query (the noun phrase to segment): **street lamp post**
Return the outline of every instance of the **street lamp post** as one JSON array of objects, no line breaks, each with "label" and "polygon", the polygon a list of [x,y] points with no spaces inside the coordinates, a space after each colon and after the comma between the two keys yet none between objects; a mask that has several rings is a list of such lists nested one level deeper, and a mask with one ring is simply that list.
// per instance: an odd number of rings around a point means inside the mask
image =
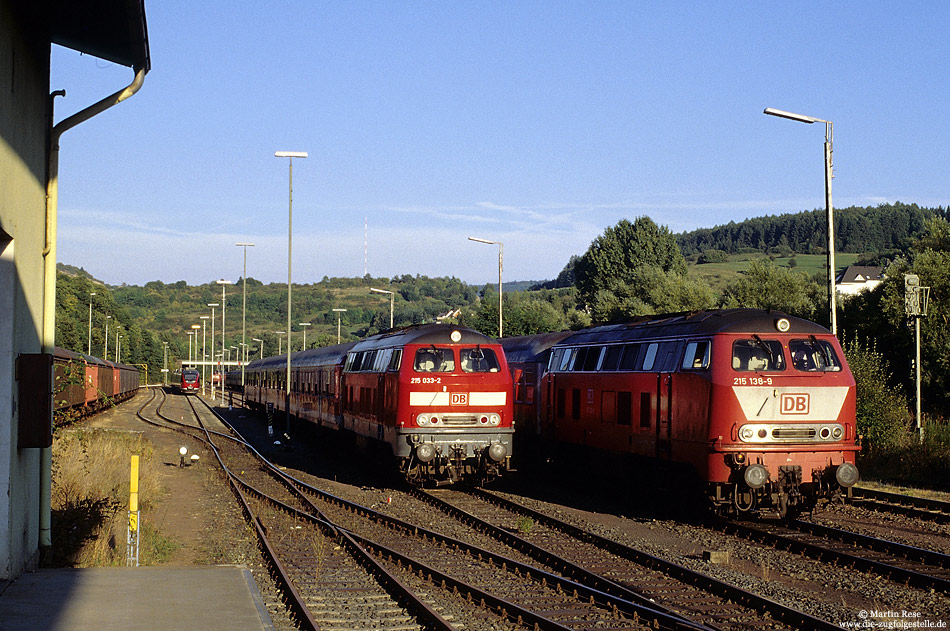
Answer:
[{"label": "street lamp post", "polygon": [[835,265],[835,252],[832,192],[833,166],[832,162],[833,146],[833,125],[832,121],[825,120],[772,108],[766,108],[763,113],[770,115],[788,119],[808,124],[819,123],[825,123],[824,161],[825,171],[825,195],[828,241],[827,263],[828,267],[828,284],[830,320],[830,329],[833,335],[837,333],[836,318]]},{"label": "street lamp post", "polygon": [[207,358],[206,347],[206,323],[209,318],[207,314],[199,317],[202,321],[202,393],[203,396],[205,392],[206,375],[205,366]]},{"label": "street lamp post", "polygon": [[[234,244],[239,247],[243,247],[244,255],[244,265],[242,277],[243,294],[242,305],[242,345],[246,351],[246,267],[247,247],[255,247],[254,243],[241,242]],[[241,380],[242,390],[245,383],[245,367],[242,363],[241,370]],[[244,362],[246,365],[246,356]]]},{"label": "street lamp post", "polygon": [[117,358],[116,363],[121,363],[121,341],[124,337],[124,335],[120,335],[118,336],[117,345]]},{"label": "street lamp post", "polygon": [[[211,322],[212,320],[212,336],[211,345],[212,351],[211,355],[212,361],[212,365],[214,364],[215,348],[215,309],[220,303],[207,303],[207,306],[211,307],[212,311]],[[213,402],[215,399],[215,386],[212,378],[211,387],[211,398]],[[213,373],[213,367],[212,369],[212,375]]]},{"label": "street lamp post", "polygon": [[197,363],[198,361],[198,351],[197,336],[198,330],[202,329],[200,324],[193,324],[191,327],[193,331],[194,335],[194,362]]},{"label": "street lamp post", "polygon": [[108,345],[109,335],[108,331],[109,327],[109,320],[113,318],[111,315],[107,315],[106,318],[104,341],[104,350],[103,359],[108,360]]},{"label": "street lamp post", "polygon": [[260,357],[262,360],[264,356],[263,353],[263,339],[256,338],[252,338],[252,341],[257,341],[260,345]]},{"label": "street lamp post", "polygon": [[190,364],[193,361],[192,356],[192,346],[194,331],[187,331],[189,342],[188,360]]},{"label": "street lamp post", "polygon": [[279,347],[278,352],[278,356],[283,353],[282,352],[282,336],[287,332],[283,331],[275,331],[275,332],[278,336]]},{"label": "street lamp post", "polygon": [[469,240],[476,242],[487,244],[495,244],[499,246],[498,261],[498,281],[499,303],[498,315],[499,321],[499,328],[498,337],[503,338],[503,304],[502,295],[503,287],[502,283],[503,267],[503,243],[499,241],[494,241],[473,237],[468,237]]},{"label": "street lamp post", "polygon": [[[222,326],[221,335],[222,361],[224,361],[224,351],[226,346],[225,337],[226,311],[226,286],[231,284],[230,281],[222,279],[215,282],[222,287],[222,298],[221,302],[222,312]],[[219,389],[223,399],[223,380],[219,385]],[[221,374],[222,367],[219,371],[219,378],[223,378],[223,374]],[[214,371],[212,367],[212,384],[214,380]]]},{"label": "street lamp post", "polygon": [[370,291],[375,293],[388,294],[390,295],[390,329],[393,329],[394,323],[393,317],[394,299],[394,293],[393,291],[371,288]]},{"label": "street lamp post", "polygon": [[343,308],[333,308],[332,311],[337,312],[338,318],[338,327],[337,344],[341,344],[341,313],[348,311]]},{"label": "street lamp post", "polygon": [[292,211],[293,189],[293,158],[308,158],[307,152],[284,151],[275,151],[275,157],[289,158],[289,188],[288,221],[288,288],[287,322],[288,349],[286,367],[286,429],[289,434],[290,418],[291,368],[291,332],[292,322],[291,317],[292,303],[291,299],[292,287]]},{"label": "street lamp post", "polygon": [[87,355],[91,355],[92,326],[92,297],[98,294],[95,292],[90,292],[89,306],[88,329],[88,334]]},{"label": "street lamp post", "polygon": [[115,345],[116,347],[116,358],[115,360],[117,364],[119,360],[119,343],[120,335],[119,333],[121,326],[117,321],[115,333],[116,339]]},{"label": "street lamp post", "polygon": [[303,327],[303,346],[302,350],[307,350],[306,339],[306,327],[311,326],[312,322],[300,322],[299,326]]},{"label": "street lamp post", "polygon": [[163,342],[163,363],[164,385],[167,386],[168,384],[168,371],[167,367],[168,349],[168,342]]}]

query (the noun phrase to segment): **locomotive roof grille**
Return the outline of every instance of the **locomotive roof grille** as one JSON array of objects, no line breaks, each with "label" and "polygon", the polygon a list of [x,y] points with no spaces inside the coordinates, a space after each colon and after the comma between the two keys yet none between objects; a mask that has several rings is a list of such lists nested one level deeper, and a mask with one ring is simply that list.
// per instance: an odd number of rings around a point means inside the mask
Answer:
[{"label": "locomotive roof grille", "polygon": [[582,330],[559,342],[557,346],[568,346],[677,337],[702,336],[723,333],[736,333],[766,335],[777,335],[776,322],[780,319],[786,319],[790,326],[786,334],[805,335],[829,334],[827,329],[815,323],[780,312],[751,309],[733,309],[729,310],[714,310],[659,316],[651,316],[627,323],[598,326]]},{"label": "locomotive roof grille", "polygon": [[[448,344],[479,345],[492,345],[498,343],[493,339],[468,328],[444,324],[423,324],[397,329],[374,335],[358,342],[351,342],[293,353],[291,359],[291,367],[320,366],[342,362],[349,351],[364,351],[384,348],[401,347],[407,344],[443,345]],[[286,354],[254,360],[248,364],[246,371],[268,371],[286,369],[287,358]],[[456,330],[461,336],[457,342],[453,342],[449,335]]]}]

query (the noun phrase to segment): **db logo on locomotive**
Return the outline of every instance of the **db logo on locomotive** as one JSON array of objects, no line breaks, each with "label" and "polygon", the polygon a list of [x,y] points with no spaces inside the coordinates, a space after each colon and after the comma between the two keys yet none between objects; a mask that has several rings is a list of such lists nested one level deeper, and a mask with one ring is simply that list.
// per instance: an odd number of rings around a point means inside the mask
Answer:
[{"label": "db logo on locomotive", "polygon": [[468,405],[468,393],[450,393],[450,405]]},{"label": "db logo on locomotive", "polygon": [[807,393],[782,393],[780,400],[781,414],[795,414],[808,415],[810,406],[810,395]]}]

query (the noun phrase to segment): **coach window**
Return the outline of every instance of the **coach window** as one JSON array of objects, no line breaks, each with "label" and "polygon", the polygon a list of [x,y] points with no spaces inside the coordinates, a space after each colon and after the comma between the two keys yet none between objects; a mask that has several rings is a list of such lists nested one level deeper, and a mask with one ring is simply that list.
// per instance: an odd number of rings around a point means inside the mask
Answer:
[{"label": "coach window", "polygon": [[814,372],[836,372],[841,370],[841,363],[830,342],[813,338],[805,340],[791,340],[789,344],[789,350],[791,354],[793,366],[799,371]]},{"label": "coach window", "polygon": [[572,399],[571,404],[572,408],[571,413],[573,419],[579,421],[580,417],[581,399],[580,390],[575,387],[572,391]]},{"label": "coach window", "polygon": [[682,370],[704,370],[708,369],[710,360],[710,344],[708,340],[703,341],[693,342],[687,343],[682,365]]},{"label": "coach window", "polygon": [[460,351],[460,359],[461,367],[464,372],[485,372],[494,373],[500,370],[499,362],[493,349],[485,349],[477,346],[473,348],[462,348]]},{"label": "coach window", "polygon": [[618,393],[617,404],[617,421],[619,425],[623,425],[630,426],[632,422],[632,392],[622,391]]},{"label": "coach window", "polygon": [[736,340],[733,345],[733,352],[732,365],[734,370],[741,371],[781,371],[785,369],[785,360],[781,343],[776,340],[764,340],[755,335],[752,339]]},{"label": "coach window", "polygon": [[416,372],[454,372],[455,366],[454,351],[450,348],[438,348],[433,345],[427,348],[421,348],[416,351],[414,366]]}]

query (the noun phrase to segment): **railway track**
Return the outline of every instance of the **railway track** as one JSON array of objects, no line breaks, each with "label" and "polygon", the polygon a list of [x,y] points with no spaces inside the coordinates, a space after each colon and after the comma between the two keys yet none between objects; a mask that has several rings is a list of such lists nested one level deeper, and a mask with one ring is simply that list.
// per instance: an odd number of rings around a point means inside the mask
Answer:
[{"label": "railway track", "polygon": [[932,521],[943,524],[950,524],[950,502],[932,499],[920,498],[907,495],[858,487],[854,487],[852,490],[853,498],[850,502],[856,506],[878,511],[892,513],[924,520]]},{"label": "railway track", "polygon": [[747,523],[725,522],[718,527],[722,531],[822,561],[850,567],[914,587],[950,593],[950,555],[927,550],[904,544],[800,520],[786,524],[772,523]]},{"label": "railway track", "polygon": [[[281,589],[281,597],[299,626],[304,629],[345,628],[373,619],[376,628],[398,630],[430,629],[447,630],[455,627],[407,588],[348,537],[329,524],[313,517],[309,506],[249,445],[234,435],[208,407],[195,405],[195,397],[186,397],[197,424],[177,421],[161,412],[162,402],[154,413],[171,427],[206,443],[214,452],[227,475],[249,521],[257,533],[265,559],[273,577]],[[161,425],[141,414],[148,401],[139,412],[140,419]]]},{"label": "railway track", "polygon": [[[354,564],[346,559],[359,557],[362,568],[369,564],[380,568],[372,573],[392,601],[401,602],[410,598],[442,603],[449,599],[461,605],[463,613],[457,617],[466,629],[510,627],[530,629],[648,629],[699,630],[711,628],[659,611],[645,603],[634,603],[468,543],[403,522],[323,492],[289,476],[264,461],[255,450],[229,434],[208,429],[210,420],[198,426],[187,424],[181,429],[191,434],[207,430],[209,442],[231,479],[271,558],[271,566],[285,578],[288,601],[298,602],[296,615],[304,628],[319,628],[320,622],[336,624],[345,616],[347,620],[382,620],[386,614],[395,616],[393,622],[378,628],[451,628],[451,623],[433,612],[438,605],[426,606],[435,619],[409,623],[391,602],[378,605],[383,609],[356,608],[351,601],[356,578],[346,576]],[[329,569],[342,572],[333,582],[347,592],[332,614],[314,613],[335,605],[331,599],[312,595],[327,589],[313,586]],[[385,597],[367,592],[367,599],[379,601]],[[212,413],[194,409],[196,419]],[[399,596],[392,597],[393,585],[399,585]]]},{"label": "railway track", "polygon": [[[838,629],[838,626],[633,548],[607,539],[484,490],[467,492],[411,490],[412,494],[498,540],[531,556],[541,562],[555,566],[566,575],[594,576],[608,584],[604,589],[622,590],[653,602],[667,611],[717,629]],[[512,524],[523,524],[520,529],[512,528]]]}]

